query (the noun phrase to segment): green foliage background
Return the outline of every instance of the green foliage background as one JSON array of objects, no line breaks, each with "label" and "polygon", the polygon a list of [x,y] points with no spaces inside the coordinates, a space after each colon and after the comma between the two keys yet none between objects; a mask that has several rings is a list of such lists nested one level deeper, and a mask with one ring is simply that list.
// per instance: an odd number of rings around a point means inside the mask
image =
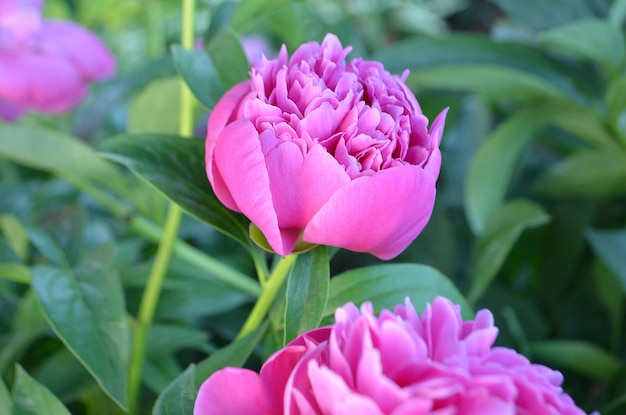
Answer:
[{"label": "green foliage background", "polygon": [[[329,320],[336,305],[373,298],[375,308],[390,307],[410,292],[417,309],[439,292],[463,304],[466,317],[483,306],[493,310],[500,332],[497,344],[515,348],[532,359],[565,373],[565,389],[585,410],[617,415],[626,412],[626,342],[624,308],[626,289],[626,63],[625,0],[391,0],[244,0],[240,2],[197,0],[196,26],[205,51],[188,52],[176,47],[180,37],[180,2],[172,0],[48,0],[47,16],[75,20],[100,33],[119,59],[116,78],[93,87],[88,101],[65,117],[27,116],[18,126],[0,125],[0,414],[124,414],[131,333],[140,297],[161,235],[167,197],[187,211],[150,335],[138,413],[167,414],[188,414],[195,387],[213,371],[227,364],[258,367],[263,358],[300,332]],[[196,95],[196,135],[202,137],[210,107],[229,86],[246,76],[248,65],[238,39],[253,34],[265,37],[276,52],[282,42],[292,51],[303,42],[320,39],[332,31],[359,56],[382,61],[390,72],[412,71],[407,81],[430,120],[444,107],[451,107],[443,142],[443,164],[434,216],[423,234],[391,266],[361,253],[313,250],[301,257],[270,314],[270,324],[236,342],[232,342],[261,288],[253,277],[256,268],[272,266],[272,259],[248,241],[246,219],[219,206],[204,176],[201,140],[178,141],[178,75],[183,77]],[[315,267],[330,256],[330,268]]]}]

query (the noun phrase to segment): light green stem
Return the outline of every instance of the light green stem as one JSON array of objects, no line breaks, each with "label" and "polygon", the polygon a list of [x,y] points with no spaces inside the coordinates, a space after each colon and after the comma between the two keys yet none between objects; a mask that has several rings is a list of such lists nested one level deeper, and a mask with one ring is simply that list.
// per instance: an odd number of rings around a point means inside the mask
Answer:
[{"label": "light green stem", "polygon": [[[151,270],[141,301],[138,316],[138,323],[134,338],[129,373],[129,406],[131,414],[136,412],[146,348],[146,344],[164,281],[177,238],[179,228],[182,217],[182,210],[176,204],[170,204],[167,216],[162,239],[157,250],[155,261]],[[183,81],[181,87],[181,99],[179,133],[184,136],[191,136],[193,132],[193,98]],[[194,28],[195,0],[183,0],[182,27],[181,41],[183,48],[189,49],[193,48]]]},{"label": "light green stem", "polygon": [[274,301],[285,279],[295,262],[297,255],[291,254],[281,259],[272,272],[263,288],[261,295],[257,301],[237,337],[237,339],[241,338],[257,329],[260,325],[265,317],[270,307]]}]

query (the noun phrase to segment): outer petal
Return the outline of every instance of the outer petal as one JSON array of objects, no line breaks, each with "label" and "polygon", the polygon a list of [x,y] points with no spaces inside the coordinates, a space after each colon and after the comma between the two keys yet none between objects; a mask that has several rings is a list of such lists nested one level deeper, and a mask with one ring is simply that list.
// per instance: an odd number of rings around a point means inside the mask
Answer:
[{"label": "outer petal", "polygon": [[[242,100],[250,91],[250,81],[246,81],[236,85],[223,95],[214,108],[208,121],[207,132],[207,137],[205,147],[205,153],[206,169],[209,181],[213,186],[215,179],[215,170],[213,162],[214,150],[217,140],[227,123],[233,120],[237,113],[238,108]],[[234,202],[228,203],[223,201],[229,208],[233,209]]]},{"label": "outer petal", "polygon": [[225,368],[215,373],[203,383],[199,391],[194,407],[194,415],[248,415],[252,414],[265,415],[275,415],[264,391],[258,374],[250,370],[237,368]]},{"label": "outer petal", "polygon": [[[313,146],[305,156],[298,145],[293,142],[285,141],[266,154],[266,160],[273,200],[282,234],[284,246],[287,251],[292,251],[302,231],[306,226],[313,215],[328,201],[335,191],[350,181],[349,177],[342,166],[320,145]],[[295,230],[295,232],[284,232],[288,230]]]},{"label": "outer petal", "polygon": [[85,86],[75,68],[66,61],[51,56],[24,54],[15,54],[11,55],[0,55],[0,98],[11,102],[15,104],[34,108],[41,111],[54,113],[67,111],[81,100],[86,92]]},{"label": "outer petal", "polygon": [[83,78],[87,80],[99,80],[112,76],[115,71],[115,59],[104,43],[94,34],[81,26],[71,22],[53,21],[44,21],[39,33],[37,45],[43,52],[67,60],[75,66]]},{"label": "outer petal", "polygon": [[370,176],[359,177],[339,189],[312,219],[304,231],[303,240],[312,243],[336,246],[359,252],[368,252],[382,259],[390,259],[398,255],[413,241],[426,225],[432,213],[435,197],[435,178],[418,166],[400,166],[384,170]]},{"label": "outer petal", "polygon": [[436,180],[439,175],[442,161],[440,149],[440,144],[444,129],[446,117],[449,108],[446,108],[438,115],[431,125],[429,133],[433,147],[431,154],[424,166],[425,171],[429,172]]},{"label": "outer petal", "polygon": [[278,225],[278,221],[272,200],[272,195],[270,189],[270,182],[257,132],[251,122],[244,119],[229,124],[219,136],[214,147],[213,168],[213,188],[218,198],[231,209],[230,203],[234,202],[237,209],[249,218],[263,233],[274,250],[281,255],[289,254],[285,249]]}]

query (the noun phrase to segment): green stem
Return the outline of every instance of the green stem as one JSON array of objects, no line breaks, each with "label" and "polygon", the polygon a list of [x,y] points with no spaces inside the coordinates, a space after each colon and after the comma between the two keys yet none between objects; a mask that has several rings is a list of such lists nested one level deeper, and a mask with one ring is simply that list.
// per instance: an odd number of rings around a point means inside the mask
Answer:
[{"label": "green stem", "polygon": [[[145,356],[147,340],[163,285],[177,238],[178,232],[182,218],[182,210],[176,204],[170,204],[167,216],[162,239],[157,250],[155,261],[151,270],[141,301],[138,316],[138,324],[134,338],[129,373],[129,407],[131,413],[137,413],[137,404]],[[184,136],[191,136],[193,131],[193,98],[183,81],[181,87],[181,99],[179,133]],[[183,0],[182,27],[181,41],[183,48],[193,49],[195,0]]]},{"label": "green stem", "polygon": [[237,339],[241,338],[257,329],[260,325],[265,317],[270,307],[274,301],[285,279],[295,262],[297,255],[291,254],[281,259],[272,272],[263,288],[261,295],[257,301],[237,337]]}]

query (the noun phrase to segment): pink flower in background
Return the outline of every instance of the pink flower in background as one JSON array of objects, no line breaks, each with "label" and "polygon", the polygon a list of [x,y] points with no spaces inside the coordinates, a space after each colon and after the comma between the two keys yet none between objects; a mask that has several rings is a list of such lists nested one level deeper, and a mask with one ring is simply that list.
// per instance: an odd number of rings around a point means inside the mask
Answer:
[{"label": "pink flower in background", "polygon": [[560,387],[563,379],[560,373],[541,365],[532,364],[523,356],[511,349],[493,346],[498,331],[488,310],[479,310],[475,320],[463,322],[458,307],[440,296],[419,316],[408,299],[393,312],[384,309],[378,318],[374,315],[371,303],[365,303],[360,310],[351,303],[335,311],[335,324],[304,333],[268,359],[259,374],[247,369],[227,368],[213,374],[201,387],[195,404],[194,415],[288,415],[308,414],[411,415],[429,414],[448,415],[535,415],[542,414],[579,415],[584,413]]},{"label": "pink flower in background", "polygon": [[43,20],[41,14],[42,1],[32,0],[0,0],[0,118],[11,121],[16,119],[26,110],[33,110],[47,113],[59,113],[66,112],[81,101],[86,94],[88,82],[103,79],[112,75],[115,69],[115,59],[103,43],[91,32],[73,22]]},{"label": "pink flower in background", "polygon": [[218,198],[229,208],[243,213],[261,230],[273,250],[283,256],[291,253],[299,240],[312,244],[324,244],[372,254],[385,260],[398,255],[417,237],[429,220],[435,200],[435,186],[441,163],[439,144],[443,131],[446,111],[441,112],[428,130],[428,120],[422,113],[417,100],[404,83],[407,74],[395,76],[388,73],[381,63],[359,59],[345,62],[351,48],[343,48],[336,36],[327,35],[321,45],[314,41],[300,46],[289,60],[284,45],[276,60],[263,59],[252,68],[251,79],[236,85],[221,98],[209,118],[206,145],[206,165],[208,177]]}]

